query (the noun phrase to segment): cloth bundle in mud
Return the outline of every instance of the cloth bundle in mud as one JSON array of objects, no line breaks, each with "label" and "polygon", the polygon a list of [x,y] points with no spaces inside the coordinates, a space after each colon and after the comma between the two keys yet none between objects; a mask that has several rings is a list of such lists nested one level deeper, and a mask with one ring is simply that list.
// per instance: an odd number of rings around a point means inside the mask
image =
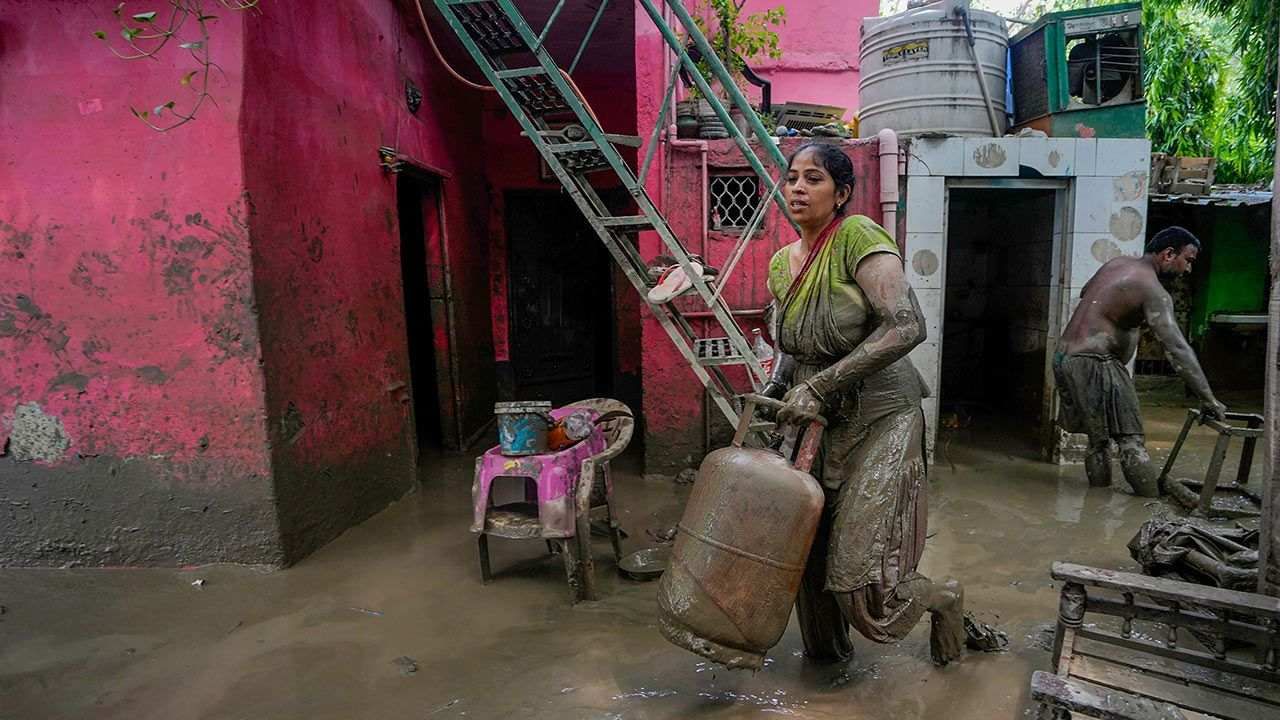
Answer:
[{"label": "cloth bundle in mud", "polygon": [[731,668],[761,669],[765,653],[777,643],[786,628],[824,503],[824,492],[809,472],[820,444],[824,420],[813,421],[803,432],[793,466],[783,454],[769,449],[743,447],[758,405],[779,409],[783,403],[763,396],[749,395],[732,446],[711,452],[703,461],[678,529],[668,568],[661,578],[658,595],[660,631],[669,642]]},{"label": "cloth bundle in mud", "polygon": [[1252,593],[1257,586],[1259,553],[1258,548],[1258,530],[1252,529],[1210,526],[1182,520],[1167,520],[1155,518],[1144,523],[1128,544],[1130,555],[1142,565],[1144,574]]}]

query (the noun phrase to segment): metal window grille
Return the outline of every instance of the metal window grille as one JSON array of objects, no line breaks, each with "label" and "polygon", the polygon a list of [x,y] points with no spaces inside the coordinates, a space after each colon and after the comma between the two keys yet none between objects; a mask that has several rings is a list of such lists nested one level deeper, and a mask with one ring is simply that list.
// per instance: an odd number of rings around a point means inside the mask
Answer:
[{"label": "metal window grille", "polygon": [[746,228],[761,202],[759,180],[757,176],[735,175],[710,176],[708,188],[710,216],[708,220],[710,229],[715,230],[729,230]]}]

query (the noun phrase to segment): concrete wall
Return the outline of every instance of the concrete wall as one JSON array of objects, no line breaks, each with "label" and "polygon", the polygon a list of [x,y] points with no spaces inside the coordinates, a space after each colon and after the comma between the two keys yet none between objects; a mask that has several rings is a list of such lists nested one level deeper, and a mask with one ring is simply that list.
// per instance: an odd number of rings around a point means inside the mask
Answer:
[{"label": "concrete wall", "polygon": [[0,9],[0,298],[0,564],[178,564],[224,560],[273,563],[281,560],[265,434],[259,342],[251,279],[247,204],[241,166],[242,18],[233,12],[217,22],[215,53],[221,68],[210,87],[218,107],[206,104],[197,121],[169,134],[156,134],[130,115],[129,106],[149,108],[183,94],[177,79],[189,68],[181,53],[166,53],[157,61],[117,61],[91,33],[100,29],[119,34],[107,3],[1,1]]},{"label": "concrete wall", "polygon": [[[297,559],[378,510],[413,487],[412,428],[404,391],[409,382],[395,177],[379,168],[377,148],[391,145],[420,166],[438,171],[443,195],[445,236],[452,273],[460,418],[447,413],[465,436],[487,421],[494,398],[487,245],[484,241],[485,169],[479,94],[448,77],[427,48],[415,16],[386,0],[358,0],[317,12],[309,5],[277,4],[248,21],[243,129],[246,185],[254,203],[251,224],[266,373],[267,407],[283,546],[288,560]],[[411,115],[405,102],[406,79],[423,91],[422,109]],[[449,335],[436,326],[437,361],[449,362]]]}]

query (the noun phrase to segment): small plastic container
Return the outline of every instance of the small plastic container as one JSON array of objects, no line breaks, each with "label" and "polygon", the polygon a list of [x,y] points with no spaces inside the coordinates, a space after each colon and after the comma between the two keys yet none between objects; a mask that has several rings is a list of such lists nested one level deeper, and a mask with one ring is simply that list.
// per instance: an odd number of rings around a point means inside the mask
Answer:
[{"label": "small plastic container", "polygon": [[552,422],[550,415],[552,404],[547,401],[496,402],[494,409],[499,431],[500,450],[503,455],[520,456],[545,453],[548,448],[547,434]]}]

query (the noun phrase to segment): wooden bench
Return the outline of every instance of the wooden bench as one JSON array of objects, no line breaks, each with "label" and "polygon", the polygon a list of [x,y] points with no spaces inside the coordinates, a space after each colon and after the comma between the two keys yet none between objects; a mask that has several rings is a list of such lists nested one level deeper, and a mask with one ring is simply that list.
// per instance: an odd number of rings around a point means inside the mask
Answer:
[{"label": "wooden bench", "polygon": [[1063,583],[1053,654],[1054,672],[1035,671],[1030,688],[1042,719],[1079,716],[1118,720],[1170,720],[1211,718],[1253,720],[1280,718],[1280,599],[1272,597],[1066,563],[1054,563],[1051,577]]}]

